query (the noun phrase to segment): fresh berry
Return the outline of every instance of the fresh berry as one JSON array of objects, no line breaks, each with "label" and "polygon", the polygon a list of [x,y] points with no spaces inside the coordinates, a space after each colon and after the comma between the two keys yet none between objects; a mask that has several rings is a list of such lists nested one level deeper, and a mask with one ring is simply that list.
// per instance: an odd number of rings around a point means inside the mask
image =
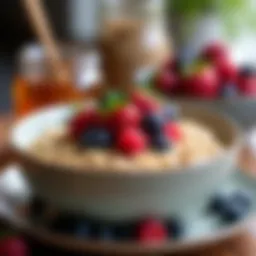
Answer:
[{"label": "fresh berry", "polygon": [[89,109],[85,111],[78,114],[71,120],[70,125],[70,130],[71,136],[75,138],[75,139],[79,138],[81,134],[89,128],[95,126],[99,125],[102,121],[102,119],[95,109]]},{"label": "fresh berry", "polygon": [[80,145],[84,147],[93,148],[110,148],[112,145],[113,140],[112,137],[111,133],[107,130],[103,128],[92,128],[83,133],[80,137],[79,140]]},{"label": "fresh berry", "polygon": [[185,79],[183,83],[184,89],[189,96],[204,98],[209,98],[207,99],[215,98],[218,94],[219,84],[218,77],[216,71],[213,67],[209,67],[205,68],[199,72],[193,73],[186,78]]},{"label": "fresh berry", "polygon": [[160,92],[168,93],[172,93],[172,92],[175,88],[177,84],[177,80],[178,81],[176,76],[173,72],[167,71],[160,73],[156,78],[156,83],[155,81],[158,90],[160,90]]},{"label": "fresh berry", "polygon": [[119,129],[119,130],[126,127],[138,127],[140,124],[142,117],[142,116],[139,110],[135,105],[130,104],[120,109],[113,113],[112,117],[110,118],[112,123],[110,124],[112,127],[113,128]]},{"label": "fresh berry", "polygon": [[96,236],[96,240],[97,239],[101,241],[112,241],[117,239],[117,236],[115,227],[114,227],[110,224],[103,224],[99,225]]},{"label": "fresh berry", "polygon": [[116,227],[116,231],[117,239],[122,241],[133,240],[135,237],[136,239],[136,233],[137,223],[133,221],[124,221],[126,222],[119,223]]},{"label": "fresh berry", "polygon": [[110,112],[115,110],[119,108],[124,106],[127,102],[127,98],[125,94],[120,92],[116,92],[110,91],[111,92],[107,92],[101,100],[100,103],[100,109],[104,112]]},{"label": "fresh berry", "polygon": [[222,43],[220,42],[214,42],[210,44],[203,50],[203,57],[208,60],[211,61],[216,62],[214,61],[222,59],[220,60],[228,59],[229,56],[227,47]]},{"label": "fresh berry", "polygon": [[212,199],[209,206],[209,211],[211,212],[220,214],[225,211],[226,208],[229,203],[229,198],[225,195],[219,194],[212,198]]},{"label": "fresh berry", "polygon": [[129,128],[129,127],[119,133],[117,140],[117,148],[123,152],[127,154],[133,155],[142,152],[147,146],[147,139],[145,134],[141,130],[133,128]]},{"label": "fresh berry", "polygon": [[152,113],[145,115],[142,122],[143,129],[150,135],[152,136],[157,135],[162,133],[164,124],[164,119],[162,115],[158,113]]},{"label": "fresh berry", "polygon": [[182,131],[178,124],[174,122],[169,122],[164,125],[164,132],[169,140],[173,142],[177,142],[181,140],[183,135],[182,136]]},{"label": "fresh berry", "polygon": [[163,110],[162,113],[165,121],[169,121],[176,120],[179,116],[179,108],[176,106],[170,104],[163,106]]},{"label": "fresh berry", "polygon": [[141,112],[141,113],[145,114],[156,111],[158,110],[160,106],[159,106],[158,102],[157,102],[150,97],[141,93],[134,93],[132,96],[132,101],[138,108]]},{"label": "fresh berry", "polygon": [[83,239],[89,239],[91,235],[91,227],[88,221],[84,220],[78,220],[80,219],[76,220],[73,228],[73,235],[78,238]]},{"label": "fresh berry", "polygon": [[27,246],[25,242],[20,238],[12,237],[7,237],[9,238],[1,239],[0,242],[0,255],[5,256],[27,256],[29,255],[29,251]]},{"label": "fresh berry", "polygon": [[253,77],[256,76],[256,68],[248,65],[241,67],[239,71],[239,76],[243,78]]},{"label": "fresh berry", "polygon": [[153,219],[149,219],[145,221],[144,221],[138,226],[138,230],[137,234],[138,238],[139,241],[145,243],[158,242],[162,242],[167,240],[168,236],[168,231],[165,226],[161,221]]},{"label": "fresh berry", "polygon": [[177,239],[181,237],[184,233],[184,224],[181,222],[182,221],[176,218],[174,218],[166,221],[166,225],[168,230],[169,237],[172,238]]},{"label": "fresh berry", "polygon": [[215,62],[216,69],[218,73],[218,75],[220,79],[220,81],[225,82],[223,83],[230,82],[236,82],[238,73],[237,68],[234,63],[229,60],[219,60]]},{"label": "fresh berry", "polygon": [[176,74],[180,73],[180,72],[182,69],[182,65],[180,59],[176,58],[174,59],[169,59],[164,65],[162,69],[165,71],[170,72],[174,72]]},{"label": "fresh berry", "polygon": [[256,77],[247,77],[249,78],[240,79],[239,82],[239,90],[242,95],[250,97],[256,96]]},{"label": "fresh berry", "polygon": [[249,210],[250,206],[251,206],[252,200],[250,194],[244,191],[239,191],[235,192],[231,197],[231,200],[237,204],[241,205],[243,208],[244,206],[244,208]]},{"label": "fresh berry", "polygon": [[158,151],[165,151],[169,149],[171,145],[170,141],[168,139],[164,134],[160,133],[161,134],[156,135],[151,138],[151,141],[152,147]]},{"label": "fresh berry", "polygon": [[222,220],[226,223],[232,223],[240,220],[244,218],[248,212],[248,209],[247,209],[241,204],[231,200],[226,206],[223,210],[221,214],[221,216]]},{"label": "fresh berry", "polygon": [[222,87],[221,92],[221,96],[225,98],[233,98],[238,96],[238,91],[236,85],[232,83],[226,83],[228,84],[224,84]]}]

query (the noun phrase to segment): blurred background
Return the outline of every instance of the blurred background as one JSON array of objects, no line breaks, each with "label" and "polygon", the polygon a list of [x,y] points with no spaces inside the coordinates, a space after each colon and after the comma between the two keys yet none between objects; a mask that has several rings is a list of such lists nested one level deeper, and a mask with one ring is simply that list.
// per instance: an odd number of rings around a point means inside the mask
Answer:
[{"label": "blurred background", "polygon": [[[232,49],[234,58],[241,63],[243,61],[256,62],[256,52],[254,51],[256,39],[255,26],[256,1],[252,0],[232,0],[222,1],[218,0],[172,1],[165,0],[157,1],[147,0],[149,1],[132,1],[131,5],[135,10],[140,3],[145,6],[153,6],[145,15],[150,32],[148,36],[148,44],[158,44],[163,39],[169,47],[173,49],[178,45],[181,49],[175,49],[176,53],[179,50],[185,54],[189,51],[195,51],[210,40],[226,39]],[[77,42],[86,46],[93,45],[98,39],[102,23],[102,18],[111,17],[122,13],[116,1],[72,0],[43,0],[52,27],[58,40],[62,42]],[[0,16],[0,29],[2,37],[0,44],[1,63],[0,68],[1,91],[0,98],[0,109],[4,111],[9,109],[11,105],[10,97],[11,85],[13,82],[14,72],[18,72],[20,62],[16,58],[21,51],[22,47],[36,40],[35,34],[32,29],[28,16],[25,12],[21,1],[17,0],[9,0],[7,1],[1,1]],[[159,25],[162,18],[167,22],[163,25]],[[167,35],[167,41],[163,38]],[[161,12],[156,10],[162,8]]]}]

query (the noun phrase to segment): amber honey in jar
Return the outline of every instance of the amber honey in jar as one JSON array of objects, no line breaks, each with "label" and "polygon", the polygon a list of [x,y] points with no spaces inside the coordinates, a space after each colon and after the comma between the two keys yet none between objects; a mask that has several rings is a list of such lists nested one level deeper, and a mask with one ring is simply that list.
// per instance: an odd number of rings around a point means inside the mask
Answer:
[{"label": "amber honey in jar", "polygon": [[[57,82],[52,76],[42,47],[33,44],[25,47],[21,51],[17,61],[17,73],[14,80],[12,91],[14,110],[15,116],[20,117],[40,108],[57,103],[61,103],[72,102],[83,99],[94,94],[94,90],[89,90],[81,83],[85,82],[80,78],[84,76],[82,68],[81,66],[79,74],[75,73],[72,77],[72,82]],[[74,64],[75,68],[78,69]]]}]

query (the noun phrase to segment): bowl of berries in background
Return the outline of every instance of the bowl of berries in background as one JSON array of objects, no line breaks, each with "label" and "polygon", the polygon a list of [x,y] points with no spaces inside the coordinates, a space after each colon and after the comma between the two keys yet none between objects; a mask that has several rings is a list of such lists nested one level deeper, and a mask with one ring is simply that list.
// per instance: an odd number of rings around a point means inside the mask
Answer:
[{"label": "bowl of berries in background", "polygon": [[[11,144],[24,173],[35,194],[54,205],[64,210],[86,214],[103,219],[122,220],[151,215],[168,216],[174,214],[181,216],[188,215],[203,207],[205,202],[219,184],[229,176],[234,170],[240,134],[239,130],[233,122],[211,110],[202,110],[198,107],[187,104],[180,105],[181,116],[175,116],[172,107],[150,96],[136,92],[125,100],[116,94],[111,94],[102,99],[93,108],[86,108],[78,113],[73,112],[71,106],[55,106],[32,114],[15,125],[11,137]],[[195,122],[204,125],[215,133],[208,136],[213,144],[218,140],[221,145],[220,151],[209,151],[207,160],[200,159],[200,154],[205,154],[207,146],[194,156],[199,159],[197,163],[185,165],[170,166],[176,161],[171,159],[172,153],[184,141],[179,122],[183,118],[191,118]],[[65,126],[65,132],[56,139],[47,136],[47,130],[58,128],[60,124]],[[201,148],[195,141],[196,149]]]},{"label": "bowl of berries in background", "polygon": [[155,73],[149,84],[152,87],[165,96],[181,101],[185,101],[206,107],[210,107],[218,111],[229,115],[239,122],[242,127],[248,128],[255,124],[256,118],[254,112],[256,108],[256,68],[251,65],[245,65],[239,66],[232,60],[230,51],[224,44],[217,42],[209,45],[204,48],[197,58],[190,62],[185,64],[178,60],[178,58],[170,61],[162,67],[159,71]]}]

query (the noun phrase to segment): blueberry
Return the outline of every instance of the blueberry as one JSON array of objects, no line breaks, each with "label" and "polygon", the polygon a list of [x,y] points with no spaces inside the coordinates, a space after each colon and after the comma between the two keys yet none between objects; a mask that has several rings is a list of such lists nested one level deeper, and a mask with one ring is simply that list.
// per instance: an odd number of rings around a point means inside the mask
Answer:
[{"label": "blueberry", "polygon": [[79,220],[81,221],[77,220],[74,226],[73,234],[78,238],[81,238],[86,239],[90,238],[91,232],[91,227],[89,222],[85,220]]},{"label": "blueberry", "polygon": [[232,223],[240,220],[243,219],[248,212],[248,210],[244,208],[241,204],[234,202],[231,201],[225,208],[222,212],[221,215],[222,220],[226,223]]},{"label": "blueberry", "polygon": [[185,231],[183,222],[177,218],[173,218],[171,219],[166,221],[166,225],[168,232],[169,237],[172,238],[177,239],[183,236],[184,232]]},{"label": "blueberry", "polygon": [[114,225],[110,224],[100,224],[97,230],[96,238],[101,241],[111,241],[116,240],[117,236],[116,231],[116,227]]},{"label": "blueberry", "polygon": [[156,135],[151,138],[152,147],[158,151],[165,151],[169,149],[171,145],[167,137],[164,135],[160,133],[161,134]]},{"label": "blueberry", "polygon": [[239,191],[235,192],[231,197],[231,200],[235,203],[241,205],[244,209],[248,211],[251,205],[251,198],[249,194],[243,191]]},{"label": "blueberry", "polygon": [[164,121],[163,117],[160,115],[155,113],[151,114],[153,113],[146,115],[143,120],[142,124],[144,129],[148,134],[153,135],[157,135],[161,133],[163,129]]},{"label": "blueberry", "polygon": [[244,65],[246,66],[241,67],[239,73],[241,77],[251,77],[256,75],[256,68],[249,65]]},{"label": "blueberry", "polygon": [[231,98],[236,97],[238,96],[238,92],[236,86],[237,85],[235,85],[231,83],[231,84],[224,85],[221,92],[221,96],[225,98]]},{"label": "blueberry", "polygon": [[164,105],[163,112],[163,117],[165,121],[176,120],[179,116],[179,108],[177,106],[171,105],[166,105],[165,107]]},{"label": "blueberry", "polygon": [[120,224],[116,227],[116,231],[117,239],[123,241],[131,240],[135,239],[136,235],[136,230],[137,224],[133,222],[129,222],[121,224]]},{"label": "blueberry", "polygon": [[210,212],[217,213],[221,214],[226,208],[226,207],[229,203],[229,198],[227,196],[220,194],[212,198],[211,202],[210,200],[209,210]]},{"label": "blueberry", "polygon": [[101,128],[93,128],[87,131],[81,136],[79,141],[82,146],[93,148],[108,148],[112,146],[112,137],[110,132],[105,129]]}]

